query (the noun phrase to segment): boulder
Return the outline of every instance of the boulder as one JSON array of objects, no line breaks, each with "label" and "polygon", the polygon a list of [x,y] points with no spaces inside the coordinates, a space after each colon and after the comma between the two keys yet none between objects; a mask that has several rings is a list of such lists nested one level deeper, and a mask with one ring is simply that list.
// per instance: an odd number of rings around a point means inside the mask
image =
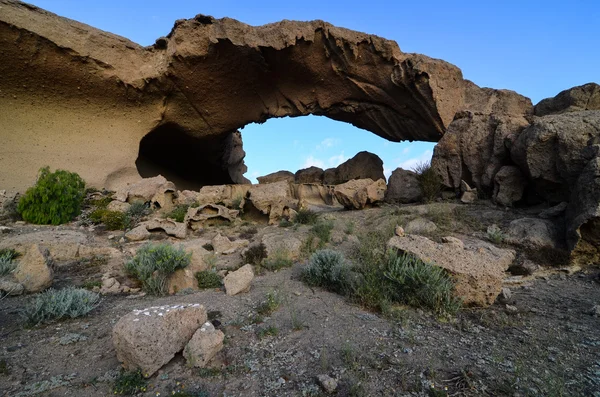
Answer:
[{"label": "boulder", "polygon": [[169,219],[155,218],[148,221],[142,223],[141,225],[145,226],[148,231],[158,230],[162,230],[168,235],[173,236],[180,239],[185,239],[187,235],[187,228],[186,223],[177,222]]},{"label": "boulder", "polygon": [[468,306],[487,306],[493,304],[497,297],[501,292],[504,273],[515,259],[515,252],[511,250],[500,249],[482,241],[475,241],[470,244],[459,245],[452,241],[440,244],[421,236],[413,235],[407,235],[403,237],[396,236],[391,238],[388,243],[389,248],[414,255],[425,262],[433,264],[447,270],[454,280],[455,286],[454,294],[462,299],[464,304]]},{"label": "boulder", "polygon": [[323,176],[324,172],[320,167],[311,166],[311,167],[297,171],[295,175],[295,184],[305,184],[312,183],[323,184]]},{"label": "boulder", "polygon": [[278,171],[261,177],[257,177],[259,184],[264,184],[278,182],[283,181],[291,183],[294,183],[295,179],[295,175],[289,171]]},{"label": "boulder", "polygon": [[508,243],[531,248],[551,247],[559,249],[564,247],[564,232],[562,228],[553,222],[547,219],[531,218],[522,218],[511,221],[505,231],[504,236],[504,241]]},{"label": "boulder", "polygon": [[141,241],[146,239],[150,237],[151,235],[146,226],[142,224],[132,229],[125,234],[125,237],[130,241]]},{"label": "boulder", "polygon": [[23,294],[24,290],[25,290],[23,285],[19,283],[4,279],[0,278],[0,297],[5,294],[11,296],[17,296]]},{"label": "boulder", "polygon": [[429,234],[435,232],[437,228],[436,224],[433,222],[424,218],[419,217],[410,221],[406,224],[404,228],[404,232],[410,234]]},{"label": "boulder", "polygon": [[571,250],[571,263],[578,265],[587,265],[600,263],[600,155],[589,161],[582,171],[575,186],[573,188],[571,199],[566,212],[566,240],[568,248]]},{"label": "boulder", "polygon": [[226,294],[232,296],[244,292],[248,292],[250,289],[252,281],[254,277],[254,273],[252,265],[246,264],[239,269],[235,271],[229,273],[225,276],[223,281],[225,288]]},{"label": "boulder", "polygon": [[172,304],[163,306],[156,306],[141,310],[135,310],[120,318],[113,328],[112,339],[118,359],[126,370],[133,371],[140,369],[145,377],[150,377],[185,347],[195,333],[207,320],[206,308],[199,304]]},{"label": "boulder", "polygon": [[208,270],[208,266],[205,260],[206,256],[209,255],[209,251],[202,247],[205,243],[206,240],[197,240],[184,241],[182,245],[186,252],[191,252],[191,256],[189,265],[182,269],[177,270],[168,278],[168,290],[171,295],[183,290],[199,290],[198,286],[198,282],[195,276],[198,272]]},{"label": "boulder", "polygon": [[300,258],[301,254],[302,241],[295,237],[293,233],[287,233],[283,234],[276,233],[266,234],[262,237],[261,243],[264,244],[268,258],[278,253],[286,253],[289,259],[296,260]]},{"label": "boulder", "polygon": [[534,108],[534,112],[536,116],[542,116],[587,110],[600,110],[600,85],[593,83],[589,83],[584,85],[573,87],[563,91],[554,97],[541,100]]},{"label": "boulder", "polygon": [[26,292],[32,293],[41,291],[51,286],[53,281],[53,270],[49,265],[50,255],[48,250],[34,243],[18,261],[18,264],[13,274],[18,283],[22,284]]},{"label": "boulder", "polygon": [[339,165],[338,167],[325,170],[323,174],[323,184],[328,185],[335,185],[344,183],[356,179],[369,179],[376,180],[381,179],[385,180],[383,169],[383,161],[376,155],[367,151],[363,151],[358,153],[352,158]]},{"label": "boulder", "polygon": [[239,210],[233,210],[221,205],[213,204],[207,204],[197,207],[189,207],[184,220],[184,224],[189,225],[192,230],[200,230],[205,225],[209,226],[215,223],[224,222],[230,223],[234,221],[239,214]]},{"label": "boulder", "polygon": [[535,118],[532,124],[522,132],[514,142],[510,150],[511,158],[529,180],[529,186],[533,196],[529,199],[541,202],[548,201],[552,203],[557,203],[570,200],[572,189],[576,184],[584,168],[595,155],[590,146],[600,142],[600,110],[589,110],[588,111],[572,112]]},{"label": "boulder", "polygon": [[131,203],[136,202],[151,202],[158,207],[167,211],[173,208],[173,202],[176,195],[176,186],[171,182],[167,181],[162,175],[150,178],[146,178],[118,190],[115,195],[115,199],[119,201]]},{"label": "boulder", "polygon": [[201,205],[214,204],[221,204],[227,207],[232,207],[234,203],[239,205],[238,209],[243,207],[246,197],[251,186],[250,184],[242,184],[238,185],[225,185],[203,186],[200,190],[196,197],[196,202]]},{"label": "boulder", "polygon": [[114,200],[110,202],[106,208],[110,211],[125,212],[131,207],[131,204],[124,202],[116,200]]},{"label": "boulder", "polygon": [[374,182],[372,179],[360,179],[358,180],[352,180],[340,185],[335,185],[334,194],[339,203],[348,209],[363,209],[369,204],[375,204],[384,200],[386,189],[386,185],[384,180],[380,179]]},{"label": "boulder", "polygon": [[102,284],[99,292],[104,295],[109,294],[117,294],[122,292],[123,290],[120,283],[116,278],[112,277],[107,273],[102,276]]},{"label": "boulder", "polygon": [[212,244],[214,249],[215,254],[232,254],[240,248],[248,246],[249,243],[248,240],[243,239],[231,241],[228,237],[224,236],[218,233],[212,240]]},{"label": "boulder", "polygon": [[288,182],[283,181],[262,185],[253,185],[249,190],[249,200],[252,205],[263,214],[269,215],[269,224],[277,224],[287,209],[298,209],[298,200],[294,198],[291,186]]},{"label": "boulder", "polygon": [[568,202],[562,202],[558,204],[542,211],[537,215],[541,218],[548,219],[550,219],[555,218],[563,216],[568,206]]},{"label": "boulder", "polygon": [[494,201],[498,204],[508,207],[512,207],[514,203],[519,202],[522,198],[527,182],[525,178],[518,167],[514,166],[503,166],[496,174],[494,178]]},{"label": "boulder", "polygon": [[83,255],[80,250],[91,243],[90,238],[85,232],[77,230],[69,230],[50,228],[43,228],[40,230],[29,233],[14,233],[0,240],[0,249],[5,248],[13,248],[21,252],[25,252],[34,244],[40,245],[49,250],[50,256],[55,262],[63,262],[77,260]]},{"label": "boulder", "polygon": [[419,183],[418,176],[415,172],[400,168],[393,171],[388,181],[386,194],[385,195],[385,202],[392,203],[410,203],[419,202],[422,198],[423,194]]},{"label": "boulder", "polygon": [[202,327],[197,330],[185,347],[183,353],[188,365],[194,367],[205,367],[210,360],[223,348],[224,335],[222,331],[216,330],[212,323],[206,322]]}]

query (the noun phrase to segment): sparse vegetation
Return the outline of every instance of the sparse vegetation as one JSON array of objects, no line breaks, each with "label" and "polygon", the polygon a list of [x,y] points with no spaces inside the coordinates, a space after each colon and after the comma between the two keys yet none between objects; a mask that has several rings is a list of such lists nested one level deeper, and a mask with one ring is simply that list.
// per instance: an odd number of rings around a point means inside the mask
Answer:
[{"label": "sparse vegetation", "polygon": [[255,266],[260,266],[265,258],[267,258],[267,253],[265,245],[261,243],[261,244],[256,245],[249,247],[245,253],[243,258],[245,262],[251,264]]},{"label": "sparse vegetation", "polygon": [[352,221],[347,221],[345,226],[344,233],[348,235],[350,235],[354,234],[355,227],[355,223]]},{"label": "sparse vegetation", "polygon": [[129,396],[136,395],[141,392],[145,392],[147,387],[147,381],[140,370],[136,371],[126,371],[122,370],[113,387],[113,393],[119,395],[124,395]]},{"label": "sparse vegetation", "polygon": [[6,275],[14,271],[17,265],[17,262],[13,260],[18,257],[19,254],[13,249],[0,249],[0,276]]},{"label": "sparse vegetation", "polygon": [[283,249],[279,249],[274,252],[272,256],[265,258],[262,262],[260,266],[270,271],[275,271],[284,268],[293,266],[293,261],[290,257],[289,251]]},{"label": "sparse vegetation", "polygon": [[133,227],[142,220],[142,218],[150,214],[151,210],[148,203],[141,202],[133,202],[130,206],[126,212],[127,220],[127,227]]},{"label": "sparse vegetation", "polygon": [[496,225],[493,225],[489,227],[488,226],[487,233],[488,240],[495,244],[501,244],[504,240],[504,235],[500,228]]},{"label": "sparse vegetation", "polygon": [[122,230],[126,229],[129,225],[128,219],[126,213],[118,211],[112,211],[105,208],[98,208],[90,213],[89,217],[92,222],[96,224],[100,224],[101,223],[105,225],[107,230]]},{"label": "sparse vegetation", "polygon": [[442,190],[442,181],[440,177],[432,167],[430,162],[421,162],[414,166],[413,170],[417,175],[417,179],[423,195],[423,202],[431,202],[438,198]]},{"label": "sparse vegetation", "polygon": [[241,195],[239,195],[232,199],[231,204],[231,208],[241,211],[243,211],[243,208],[242,203],[244,199],[245,198]]},{"label": "sparse vegetation", "polygon": [[279,293],[276,291],[271,291],[266,294],[265,300],[256,308],[257,313],[262,316],[269,316],[280,307],[281,303],[281,299]]},{"label": "sparse vegetation", "polygon": [[300,224],[309,225],[311,225],[317,223],[319,219],[319,214],[309,209],[300,209],[297,213],[293,220],[293,222]]},{"label": "sparse vegetation", "polygon": [[160,296],[168,293],[167,286],[168,277],[178,269],[184,268],[190,264],[191,253],[186,253],[182,247],[177,249],[169,244],[153,244],[149,243],[142,246],[137,252],[134,258],[125,264],[125,268],[128,273],[142,282],[142,289],[150,294]]},{"label": "sparse vegetation", "polygon": [[21,312],[22,317],[26,320],[27,324],[31,326],[56,320],[67,318],[74,318],[86,315],[98,305],[100,300],[100,296],[85,289],[71,287],[58,290],[51,289],[36,295],[25,305]]},{"label": "sparse vegetation", "polygon": [[85,282],[84,282],[82,286],[82,288],[84,288],[90,290],[94,289],[95,287],[99,287],[98,288],[102,286],[102,282],[99,280],[89,280]]},{"label": "sparse vegetation", "polygon": [[35,185],[27,190],[25,194],[20,200],[17,207],[18,211],[25,221],[36,224],[50,224],[57,225],[69,222],[80,213],[83,200],[85,196],[85,182],[78,174],[62,170],[58,170],[51,173],[48,166],[40,169],[37,181]]},{"label": "sparse vegetation", "polygon": [[263,328],[259,330],[258,329],[257,336],[261,339],[262,339],[268,336],[277,336],[279,332],[278,328],[274,326],[268,326],[270,327]]},{"label": "sparse vegetation", "polygon": [[170,218],[176,221],[177,222],[183,222],[190,206],[185,204],[180,204],[182,205],[177,205],[174,209],[164,215],[165,218]]},{"label": "sparse vegetation", "polygon": [[325,249],[314,253],[311,257],[308,264],[304,269],[302,273],[302,278],[308,285],[321,287],[334,292],[343,293],[347,292],[350,269],[349,265],[341,253],[329,249]]},{"label": "sparse vegetation", "polygon": [[196,272],[195,276],[198,282],[198,288],[205,289],[220,288],[222,284],[221,278],[215,271],[211,270],[204,270],[206,271]]}]

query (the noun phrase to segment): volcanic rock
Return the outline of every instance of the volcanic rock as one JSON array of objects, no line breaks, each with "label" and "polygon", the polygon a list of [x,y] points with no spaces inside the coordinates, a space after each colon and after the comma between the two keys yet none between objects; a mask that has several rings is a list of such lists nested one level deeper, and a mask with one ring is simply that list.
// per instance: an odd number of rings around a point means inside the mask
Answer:
[{"label": "volcanic rock", "polygon": [[544,116],[552,114],[558,114],[568,112],[573,112],[585,110],[600,110],[600,85],[593,83],[589,83],[584,85],[570,88],[561,92],[553,98],[547,98],[542,100],[535,106],[534,111],[536,116]]},{"label": "volcanic rock", "polygon": [[376,155],[367,151],[363,151],[358,153],[352,158],[339,165],[338,167],[325,170],[323,174],[323,184],[328,185],[334,185],[341,184],[354,179],[365,179],[369,178],[373,180],[385,179],[383,171],[383,161]]},{"label": "volcanic rock", "polygon": [[289,171],[278,171],[273,173],[257,178],[259,184],[264,184],[285,181],[293,183],[295,179],[295,175]]},{"label": "volcanic rock", "polygon": [[412,203],[420,201],[422,198],[422,191],[418,180],[418,176],[414,171],[405,170],[401,168],[398,168],[393,171],[389,179],[387,189],[385,196],[385,201],[389,203]]}]

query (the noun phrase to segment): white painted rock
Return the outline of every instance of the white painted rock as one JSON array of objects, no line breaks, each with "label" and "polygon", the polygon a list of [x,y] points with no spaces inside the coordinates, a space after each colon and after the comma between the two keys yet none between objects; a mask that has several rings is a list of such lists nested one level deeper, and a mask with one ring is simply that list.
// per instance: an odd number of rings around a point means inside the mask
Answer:
[{"label": "white painted rock", "polygon": [[170,361],[176,354],[182,350],[195,333],[207,319],[205,307],[199,304],[181,304],[153,307],[142,310],[136,310],[122,317],[113,328],[112,337],[118,360],[122,363],[124,368],[128,370],[135,370],[140,369],[145,377],[149,377]]},{"label": "white painted rock", "polygon": [[205,367],[206,365],[223,347],[224,333],[216,329],[210,322],[206,322],[201,328],[196,331],[192,338],[188,343],[183,351],[183,355],[186,359],[188,365],[196,367]]},{"label": "white painted rock", "polygon": [[247,264],[235,271],[228,274],[224,279],[224,284],[227,295],[233,296],[241,292],[246,292],[250,290],[251,283],[254,277],[252,265]]}]

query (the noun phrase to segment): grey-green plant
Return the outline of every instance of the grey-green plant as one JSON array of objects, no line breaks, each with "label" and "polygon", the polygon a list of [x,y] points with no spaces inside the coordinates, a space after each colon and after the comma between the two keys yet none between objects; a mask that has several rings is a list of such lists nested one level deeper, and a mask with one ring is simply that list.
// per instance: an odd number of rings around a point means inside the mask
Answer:
[{"label": "grey-green plant", "polygon": [[279,291],[271,291],[266,294],[265,299],[257,306],[256,310],[259,315],[264,316],[269,316],[279,308],[281,304],[281,299]]},{"label": "grey-green plant", "polygon": [[56,320],[67,318],[74,318],[86,315],[98,305],[100,301],[99,294],[80,288],[69,287],[59,290],[51,289],[33,296],[31,300],[22,308],[21,315],[25,320],[27,324],[31,326]]},{"label": "grey-green plant", "polygon": [[183,247],[176,248],[172,245],[167,243],[158,243],[160,244],[147,243],[140,248],[132,260],[128,261],[125,265],[127,273],[141,281],[143,290],[152,295],[162,296],[168,294],[168,277],[177,270],[185,268],[189,265],[191,258],[191,253],[186,253]]},{"label": "grey-green plant", "polygon": [[296,214],[294,218],[293,217],[293,222],[306,225],[313,224],[317,223],[319,219],[319,214],[309,209],[300,209]]},{"label": "grey-green plant", "polygon": [[17,263],[14,259],[19,255],[14,249],[0,249],[0,276],[3,276],[13,272],[16,269]]},{"label": "grey-green plant", "polygon": [[284,268],[293,266],[293,261],[290,256],[289,251],[284,249],[277,249],[269,256],[262,261],[261,266],[262,267],[270,271],[275,271]]},{"label": "grey-green plant", "polygon": [[126,212],[127,220],[127,227],[133,227],[142,220],[142,218],[150,214],[151,210],[149,204],[139,201],[137,201],[132,203]]},{"label": "grey-green plant", "polygon": [[441,194],[442,188],[442,179],[432,167],[430,162],[420,162],[413,167],[413,171],[417,174],[417,179],[423,195],[423,201],[428,202],[434,201]]},{"label": "grey-green plant", "polygon": [[501,244],[504,240],[504,234],[500,228],[496,225],[493,225],[487,228],[487,236],[490,241],[496,244]]},{"label": "grey-green plant", "polygon": [[391,254],[388,258],[388,262],[384,274],[387,280],[391,281],[390,296],[391,301],[404,303],[416,307],[421,307],[429,309],[439,314],[446,314],[453,315],[459,310],[462,304],[460,299],[453,295],[454,284],[450,277],[445,270],[432,264],[427,263],[412,255],[404,253],[400,255]]},{"label": "grey-green plant", "polygon": [[349,283],[349,279],[351,268],[341,253],[328,249],[317,251],[311,256],[307,265],[302,272],[302,278],[304,282],[311,286],[315,286],[322,287],[333,292],[344,293],[348,291]]},{"label": "grey-green plant", "polygon": [[180,204],[182,205],[178,205],[169,212],[165,214],[164,215],[165,218],[170,218],[176,221],[177,222],[183,222],[190,206],[185,204]]}]

